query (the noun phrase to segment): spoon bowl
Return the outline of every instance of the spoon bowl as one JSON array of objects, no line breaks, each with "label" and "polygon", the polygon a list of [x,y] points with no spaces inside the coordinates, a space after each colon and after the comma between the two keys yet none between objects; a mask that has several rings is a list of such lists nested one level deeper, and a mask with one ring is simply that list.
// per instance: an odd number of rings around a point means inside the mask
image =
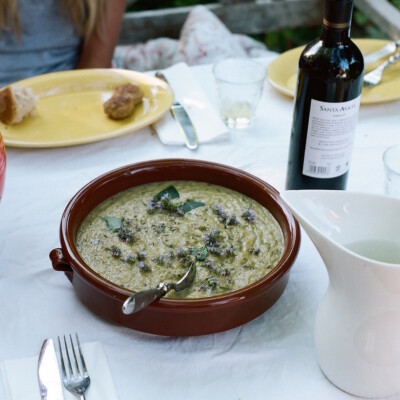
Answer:
[{"label": "spoon bowl", "polygon": [[122,312],[127,315],[135,313],[143,309],[156,300],[164,296],[171,290],[178,292],[182,291],[190,287],[194,280],[196,273],[196,268],[195,263],[192,263],[187,271],[184,275],[178,282],[174,283],[166,283],[162,282],[155,288],[141,291],[135,293],[126,299],[122,307]]}]

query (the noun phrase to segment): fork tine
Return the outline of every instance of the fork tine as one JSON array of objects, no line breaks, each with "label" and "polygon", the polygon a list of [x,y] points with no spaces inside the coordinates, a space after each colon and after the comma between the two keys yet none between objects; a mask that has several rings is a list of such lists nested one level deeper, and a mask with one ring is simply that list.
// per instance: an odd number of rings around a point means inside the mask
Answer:
[{"label": "fork tine", "polygon": [[75,346],[73,342],[71,334],[69,335],[72,351],[75,363],[76,370],[78,375],[80,375],[80,370],[78,362],[76,355],[75,348]]},{"label": "fork tine", "polygon": [[81,362],[82,368],[84,374],[88,374],[88,373],[85,362],[82,352],[80,343],[79,338],[77,333],[75,333],[76,339],[76,341],[78,345],[78,349]]},{"label": "fork tine", "polygon": [[74,372],[73,371],[71,362],[69,353],[67,344],[65,334],[64,337],[64,342],[66,355],[68,363],[68,368],[71,377],[74,376]]},{"label": "fork tine", "polygon": [[64,381],[67,377],[65,366],[63,354],[60,339],[59,335],[58,338],[58,344],[60,356],[61,362],[61,367],[63,379]]},{"label": "fork tine", "polygon": [[63,340],[58,337],[58,343],[60,354],[62,375],[64,387],[71,393],[81,400],[85,400],[85,393],[90,385],[90,377],[87,370],[77,333],[75,333],[76,341],[75,345],[72,335],[69,334],[70,349],[68,349],[66,334],[63,336]]},{"label": "fork tine", "polygon": [[377,70],[375,71],[373,71],[365,76],[364,79],[364,84],[368,86],[375,86],[380,83],[380,82],[382,78],[382,72]]},{"label": "fork tine", "polygon": [[383,73],[386,68],[395,63],[400,59],[400,52],[397,52],[397,53],[393,55],[387,60],[380,65],[375,69],[370,72],[364,76],[364,82],[366,86],[375,86],[379,84],[381,82]]}]

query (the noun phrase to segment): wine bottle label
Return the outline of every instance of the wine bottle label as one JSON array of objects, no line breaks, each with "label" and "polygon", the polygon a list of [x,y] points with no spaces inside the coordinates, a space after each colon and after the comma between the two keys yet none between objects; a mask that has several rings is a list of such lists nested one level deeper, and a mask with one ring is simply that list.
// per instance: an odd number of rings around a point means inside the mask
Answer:
[{"label": "wine bottle label", "polygon": [[322,102],[313,99],[311,102],[304,159],[303,169],[302,173],[306,176],[325,179],[332,178],[342,175],[348,171],[349,167],[361,96],[350,101],[335,103]]}]

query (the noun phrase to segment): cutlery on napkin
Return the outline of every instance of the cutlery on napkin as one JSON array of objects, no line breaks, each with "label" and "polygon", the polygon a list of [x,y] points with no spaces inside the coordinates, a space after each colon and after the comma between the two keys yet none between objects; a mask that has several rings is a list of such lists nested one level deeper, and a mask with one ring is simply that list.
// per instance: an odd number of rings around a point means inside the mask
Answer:
[{"label": "cutlery on napkin", "polygon": [[[182,133],[184,134],[186,147],[192,150],[197,149],[198,145],[198,139],[196,131],[191,120],[183,106],[175,100],[170,109],[171,113],[175,120],[179,123]],[[161,71],[157,71],[155,75],[158,78],[164,80],[168,85],[169,83],[165,76]]]},{"label": "cutlery on napkin", "polygon": [[[1,363],[0,367],[7,400],[17,400],[40,399],[40,393],[37,372],[38,357],[32,357],[20,359],[6,360]],[[82,343],[82,351],[84,352],[86,364],[91,377],[91,385],[88,391],[88,398],[99,399],[116,400],[118,399],[111,373],[103,347],[100,342]],[[77,398],[63,388],[64,396],[64,400],[74,400]]]},{"label": "cutlery on napkin", "polygon": [[[174,93],[175,100],[183,106],[189,116],[197,134],[199,144],[204,143],[211,142],[227,138],[229,131],[219,115],[218,111],[214,108],[196,80],[190,68],[184,63],[179,63],[171,67],[162,71],[166,77]],[[163,144],[172,145],[185,145],[185,138],[177,122],[169,112],[162,119],[153,124],[153,126]]]}]

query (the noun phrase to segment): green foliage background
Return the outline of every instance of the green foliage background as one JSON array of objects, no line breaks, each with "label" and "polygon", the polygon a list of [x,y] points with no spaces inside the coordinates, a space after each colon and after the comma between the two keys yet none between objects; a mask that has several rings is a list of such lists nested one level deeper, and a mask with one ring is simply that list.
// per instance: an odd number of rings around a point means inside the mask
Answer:
[{"label": "green foliage background", "polygon": [[[264,42],[268,48],[275,51],[282,52],[291,48],[306,44],[319,35],[321,31],[321,26],[308,28],[285,29],[274,32],[269,32],[264,35],[253,36],[258,40]],[[215,0],[137,0],[132,6],[128,8],[128,11],[136,11],[164,8],[190,6],[201,4],[209,4],[219,2]],[[385,34],[368,19],[362,12],[355,8],[353,15],[352,28],[352,37],[388,38]],[[400,9],[400,0],[389,0],[394,6]]]}]

